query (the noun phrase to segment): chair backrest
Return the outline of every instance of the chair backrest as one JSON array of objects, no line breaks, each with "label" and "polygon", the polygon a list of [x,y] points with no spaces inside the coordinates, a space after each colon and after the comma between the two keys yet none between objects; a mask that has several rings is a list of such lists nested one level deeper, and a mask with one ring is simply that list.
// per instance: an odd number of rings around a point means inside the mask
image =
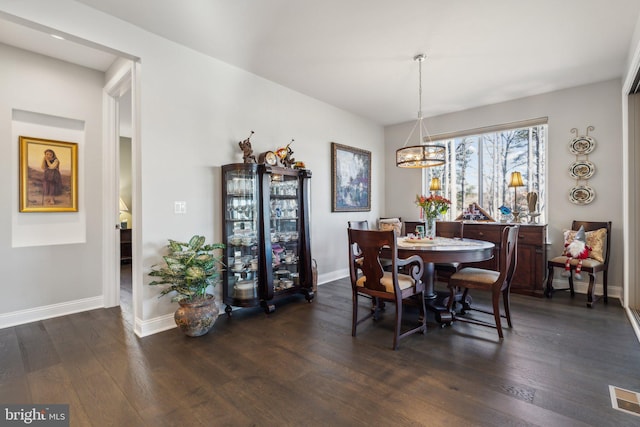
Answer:
[{"label": "chair backrest", "polygon": [[611,221],[605,222],[583,221],[579,221],[575,220],[572,223],[572,230],[578,230],[583,225],[585,232],[593,231],[604,228],[607,230],[606,237],[605,247],[603,255],[604,259],[603,263],[606,269],[608,265],[611,245],[611,233],[612,223]]},{"label": "chair backrest", "polygon": [[360,221],[348,221],[348,227],[350,228],[362,230],[368,230],[369,228],[368,221],[366,220],[362,220]]},{"label": "chair backrest", "polygon": [[425,225],[424,221],[406,221],[403,223],[404,227],[404,234],[415,234],[416,232],[416,227],[420,225],[424,226]]},{"label": "chair backrest", "polygon": [[380,259],[380,254],[383,247],[388,247],[391,255],[393,270],[396,271],[395,264],[397,257],[396,235],[395,230],[380,231],[376,230],[361,230],[348,228],[349,248],[357,247],[359,252],[349,251],[350,255],[349,263],[352,286],[355,287],[356,283],[360,276],[358,272],[359,269],[366,278],[364,285],[366,288],[377,291],[386,292],[386,288],[380,282],[384,274],[384,271]]},{"label": "chair backrest", "polygon": [[514,225],[512,226],[508,226],[503,229],[501,243],[501,250],[499,263],[500,267],[500,276],[497,283],[500,283],[501,291],[511,286],[511,284],[517,265],[517,244],[519,228],[519,225]]},{"label": "chair backrest", "polygon": [[378,230],[388,230],[392,228],[396,230],[396,234],[400,236],[404,234],[403,229],[403,225],[401,217],[380,217],[378,221]]},{"label": "chair backrest", "polygon": [[450,238],[463,238],[464,222],[460,221],[436,221],[436,235],[438,236]]}]

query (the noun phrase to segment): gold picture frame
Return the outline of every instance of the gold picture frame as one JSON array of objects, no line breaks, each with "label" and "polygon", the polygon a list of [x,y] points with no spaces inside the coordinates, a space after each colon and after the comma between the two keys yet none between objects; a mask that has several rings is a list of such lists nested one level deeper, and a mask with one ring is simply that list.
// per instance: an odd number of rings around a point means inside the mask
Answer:
[{"label": "gold picture frame", "polygon": [[69,142],[44,139],[25,136],[19,136],[20,165],[19,172],[20,193],[19,212],[78,212],[78,165],[77,154],[78,144]]}]

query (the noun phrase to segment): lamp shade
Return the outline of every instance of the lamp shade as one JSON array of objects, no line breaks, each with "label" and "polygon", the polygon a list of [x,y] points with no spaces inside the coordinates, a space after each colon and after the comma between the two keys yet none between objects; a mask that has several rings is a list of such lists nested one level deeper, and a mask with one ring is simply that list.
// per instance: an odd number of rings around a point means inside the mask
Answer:
[{"label": "lamp shade", "polygon": [[438,191],[442,190],[441,182],[439,178],[435,177],[431,179],[430,184],[430,191]]},{"label": "lamp shade", "polygon": [[437,144],[431,144],[407,146],[406,144],[410,139],[416,127],[419,129],[420,137],[419,142],[431,142],[423,120],[422,109],[422,62],[426,59],[426,54],[417,54],[413,59],[419,64],[419,106],[418,119],[414,125],[402,148],[396,150],[396,166],[403,168],[425,168],[443,165],[446,163],[446,150],[445,146]]},{"label": "lamp shade", "polygon": [[520,172],[512,172],[511,177],[511,179],[508,185],[508,187],[520,187],[524,186],[522,176]]},{"label": "lamp shade", "polygon": [[128,211],[128,208],[124,201],[123,201],[121,197],[119,200],[119,210],[122,212]]},{"label": "lamp shade", "polygon": [[446,154],[445,146],[434,144],[432,145],[422,145],[402,147],[396,151],[396,166],[404,168],[422,168],[440,166],[446,163],[445,153]]}]

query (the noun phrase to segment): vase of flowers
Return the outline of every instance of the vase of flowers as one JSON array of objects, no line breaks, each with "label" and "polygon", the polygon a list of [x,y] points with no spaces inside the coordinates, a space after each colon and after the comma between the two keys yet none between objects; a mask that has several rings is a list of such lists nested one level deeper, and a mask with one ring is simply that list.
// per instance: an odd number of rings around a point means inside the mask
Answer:
[{"label": "vase of flowers", "polygon": [[425,219],[425,238],[434,239],[436,235],[436,220],[442,215],[447,214],[451,201],[439,195],[430,194],[428,197],[423,195],[417,195],[415,203],[421,208],[422,217]]}]

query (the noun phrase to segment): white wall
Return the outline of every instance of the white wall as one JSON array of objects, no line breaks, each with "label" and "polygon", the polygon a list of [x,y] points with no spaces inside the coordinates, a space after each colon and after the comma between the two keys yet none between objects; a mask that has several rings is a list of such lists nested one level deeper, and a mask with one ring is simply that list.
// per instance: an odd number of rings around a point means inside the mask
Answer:
[{"label": "white wall", "polygon": [[[622,285],[622,261],[623,257],[622,234],[622,139],[620,94],[622,82],[617,79],[477,108],[427,119],[427,126],[431,135],[548,116],[547,168],[548,180],[548,236],[551,246],[548,252],[551,257],[562,252],[562,230],[570,227],[572,219],[601,221],[610,220],[613,224],[609,285],[611,292],[619,294]],[[406,123],[385,128],[386,152],[386,215],[414,218],[418,215],[413,200],[420,191],[420,170],[399,170],[394,163],[395,150],[401,147],[413,123]],[[596,193],[595,201],[588,205],[578,206],[569,202],[568,191],[575,183],[568,174],[569,165],[576,159],[568,150],[568,143],[575,135],[570,132],[572,128],[577,128],[582,136],[590,125],[596,128],[589,134],[597,140],[596,150],[588,157],[596,166],[596,173],[589,183]]]},{"label": "white wall", "polygon": [[[101,243],[100,226],[102,219],[102,194],[90,190],[101,186],[101,112],[103,74],[67,63],[0,44],[0,141],[2,155],[0,198],[5,201],[0,209],[0,257],[4,280],[0,281],[0,319],[5,313],[54,305],[63,310],[85,309],[102,305],[101,262]],[[27,136],[58,140],[72,136],[78,144],[79,170],[79,207],[81,211],[77,213],[18,213],[18,141],[16,132]],[[12,122],[12,112],[16,110],[69,119],[84,123],[84,131],[64,129],[55,125],[46,126],[25,122]],[[76,234],[71,245],[64,236],[54,236],[60,228],[71,230]],[[30,242],[27,247],[17,247],[16,233],[20,233],[19,240]]]},{"label": "white wall", "polygon": [[[141,195],[138,201],[142,214],[136,221],[141,231],[141,255],[140,283],[149,283],[147,274],[152,264],[159,262],[168,238],[184,240],[196,233],[205,235],[208,241],[219,241],[221,234],[220,165],[241,161],[241,154],[237,143],[255,130],[252,140],[254,151],[259,152],[285,145],[293,138],[294,157],[305,162],[313,174],[311,185],[312,218],[311,222],[312,256],[317,259],[321,281],[330,279],[346,267],[346,224],[349,219],[377,218],[384,201],[384,128],[373,123],[146,32],[109,16],[73,2],[61,0],[54,5],[45,0],[16,2],[0,0],[0,10],[141,58],[141,132]],[[372,151],[372,211],[360,214],[331,213],[331,141]],[[173,312],[176,308],[169,298],[157,299],[158,289],[143,286],[140,290],[143,300],[141,316],[142,323]],[[38,306],[33,301],[18,298],[5,308],[11,311],[19,302],[23,308]],[[187,202],[187,215],[174,215],[174,200]],[[100,230],[98,214],[91,222],[93,238]],[[58,268],[67,269],[77,262],[69,260],[58,260]],[[15,255],[15,272],[28,266]],[[100,266],[91,265],[92,274],[99,274]]]}]

